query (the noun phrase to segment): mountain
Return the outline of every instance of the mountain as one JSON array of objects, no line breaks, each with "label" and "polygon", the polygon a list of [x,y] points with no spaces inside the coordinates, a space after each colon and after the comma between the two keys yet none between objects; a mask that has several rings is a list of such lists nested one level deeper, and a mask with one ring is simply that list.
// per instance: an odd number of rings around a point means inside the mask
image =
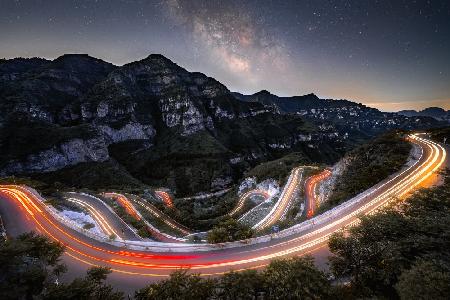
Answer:
[{"label": "mountain", "polygon": [[386,113],[364,105],[346,100],[320,99],[314,94],[309,94],[301,96],[283,97],[276,96],[265,90],[263,90],[252,95],[245,95],[238,93],[232,93],[236,98],[251,103],[260,103],[273,108],[283,114],[294,114],[299,115],[313,122],[330,122],[336,127],[348,131],[359,131],[371,136],[380,134],[386,131],[399,128],[404,129],[410,129],[431,127],[437,124],[436,120],[426,116],[416,119],[396,113]]},{"label": "mountain", "polygon": [[447,111],[441,108],[437,107],[430,107],[424,109],[420,111],[410,110],[403,110],[398,112],[398,114],[410,117],[415,117],[420,116],[431,117],[437,120],[450,122],[450,110]]},{"label": "mountain", "polygon": [[97,188],[112,187],[108,183],[115,173],[114,184],[170,187],[178,197],[222,189],[237,182],[245,171],[262,162],[276,159],[295,151],[303,162],[333,163],[357,143],[381,132],[394,128],[422,128],[436,125],[437,121],[429,118],[412,119],[394,114],[386,114],[349,101],[322,100],[313,95],[285,98],[278,97],[265,91],[249,96],[232,93],[220,82],[201,73],[188,71],[161,55],[151,55],[144,59],[118,67],[87,55],[69,54],[53,60],[20,58],[0,61],[0,176],[31,176],[50,181],[58,181],[67,186],[81,186],[85,183]]}]

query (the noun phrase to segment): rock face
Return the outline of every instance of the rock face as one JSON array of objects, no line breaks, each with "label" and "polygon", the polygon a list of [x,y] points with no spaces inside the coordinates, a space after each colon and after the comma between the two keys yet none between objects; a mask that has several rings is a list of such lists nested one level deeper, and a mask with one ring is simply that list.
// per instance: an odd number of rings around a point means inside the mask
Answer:
[{"label": "rock face", "polygon": [[[313,95],[304,96],[308,103],[317,103],[315,107],[297,107],[295,113],[286,113],[289,106],[266,91],[252,96],[233,94],[221,83],[201,73],[191,73],[161,55],[151,55],[142,60],[118,67],[88,55],[62,55],[53,61],[38,58],[26,59],[0,60],[0,176],[52,172],[82,163],[113,161],[140,181],[152,185],[167,186],[181,196],[224,189],[237,182],[245,170],[261,162],[277,158],[292,151],[302,152],[312,161],[333,162],[352,145],[352,138],[366,138],[372,133],[362,130],[363,119],[351,126],[344,126],[337,121],[355,113],[354,118],[362,118],[358,110],[366,111],[359,105],[346,101],[344,105],[329,105],[331,100],[326,100],[327,105],[321,106],[322,101]],[[392,119],[383,119],[379,128],[389,129],[400,125],[395,122],[384,125]],[[326,155],[316,149],[328,150]]]},{"label": "rock face", "polygon": [[108,160],[109,156],[106,145],[103,139],[99,138],[86,140],[78,139],[73,139],[48,149],[35,154],[31,154],[27,156],[22,160],[13,160],[8,162],[1,171],[0,175],[5,176],[5,175],[30,173],[54,171],[62,168],[84,162],[102,162]]}]

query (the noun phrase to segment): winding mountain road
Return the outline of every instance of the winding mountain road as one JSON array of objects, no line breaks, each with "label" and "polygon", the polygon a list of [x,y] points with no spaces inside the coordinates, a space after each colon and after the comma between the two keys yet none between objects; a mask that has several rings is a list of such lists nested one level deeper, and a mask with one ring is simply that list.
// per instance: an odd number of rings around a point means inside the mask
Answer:
[{"label": "winding mountain road", "polygon": [[312,176],[307,179],[305,183],[305,187],[306,203],[305,207],[306,215],[307,218],[311,218],[314,214],[315,213],[315,209],[317,206],[317,198],[316,189],[318,184],[322,181],[328,178],[332,174],[330,170],[325,170],[317,174]]},{"label": "winding mountain road", "polygon": [[330,235],[337,231],[358,221],[358,215],[371,213],[389,202],[392,197],[403,197],[419,185],[441,167],[446,158],[446,151],[442,146],[418,135],[410,135],[408,139],[421,148],[420,158],[413,164],[384,180],[377,185],[331,210],[276,234],[251,239],[244,241],[216,245],[178,244],[155,243],[147,245],[141,241],[107,242],[90,237],[58,220],[35,191],[30,188],[16,185],[0,186],[0,211],[8,234],[13,236],[33,229],[58,241],[66,246],[65,260],[73,276],[81,276],[87,268],[94,265],[107,266],[112,269],[111,280],[125,287],[140,287],[152,278],[157,278],[166,276],[176,269],[182,267],[189,267],[192,271],[206,276],[221,274],[230,270],[241,270],[265,266],[274,258],[315,253],[320,248],[325,246]]}]

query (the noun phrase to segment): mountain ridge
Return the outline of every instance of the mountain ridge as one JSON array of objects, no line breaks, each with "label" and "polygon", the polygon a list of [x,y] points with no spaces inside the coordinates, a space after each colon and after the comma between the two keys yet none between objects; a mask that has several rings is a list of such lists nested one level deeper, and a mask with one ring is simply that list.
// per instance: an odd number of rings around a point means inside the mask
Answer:
[{"label": "mountain ridge", "polygon": [[429,107],[419,111],[413,110],[402,110],[398,112],[397,113],[401,115],[412,117],[423,116],[427,117],[431,117],[437,120],[450,122],[450,110],[447,110],[447,111],[440,107]]},{"label": "mountain ridge", "polygon": [[299,152],[305,162],[332,163],[358,142],[385,131],[398,128],[425,128],[436,125],[437,121],[427,118],[412,119],[403,116],[386,114],[346,100],[338,101],[320,99],[314,95],[292,97],[304,106],[289,106],[286,99],[264,92],[257,99],[240,96],[215,79],[199,72],[189,72],[161,54],[152,54],[141,60],[118,66],[87,55],[70,54],[58,57],[54,60],[28,59],[0,60],[0,107],[3,113],[0,117],[0,175],[22,175],[55,172],[81,164],[113,162],[144,184],[168,187],[181,196],[226,188],[238,181],[246,170],[262,162],[279,158],[292,152]]}]

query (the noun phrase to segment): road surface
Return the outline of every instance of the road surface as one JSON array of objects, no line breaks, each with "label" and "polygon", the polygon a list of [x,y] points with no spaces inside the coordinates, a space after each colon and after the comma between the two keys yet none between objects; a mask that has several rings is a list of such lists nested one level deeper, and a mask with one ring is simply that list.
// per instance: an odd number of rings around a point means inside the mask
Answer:
[{"label": "road surface", "polygon": [[15,235],[32,230],[45,234],[67,246],[64,259],[71,271],[67,276],[81,276],[88,267],[95,265],[110,267],[113,271],[109,280],[123,289],[141,287],[150,280],[167,276],[174,270],[181,267],[188,267],[193,272],[206,276],[222,274],[230,270],[240,270],[258,268],[266,265],[275,258],[312,253],[316,256],[324,252],[324,248],[330,235],[346,226],[354,224],[358,219],[358,215],[370,213],[387,203],[393,197],[403,197],[425,180],[444,163],[446,152],[440,145],[418,136],[411,136],[410,141],[420,146],[422,153],[416,163],[397,173],[368,190],[334,209],[274,235],[245,241],[219,245],[199,246],[193,244],[182,249],[174,247],[171,252],[158,252],[153,247],[151,251],[132,250],[93,239],[59,222],[49,212],[40,198],[31,188],[16,186],[0,186],[1,201],[0,208],[8,234]]},{"label": "road surface", "polygon": [[[89,212],[94,219],[100,226],[108,237],[111,233],[123,240],[142,240],[132,228],[127,224],[104,202],[100,199],[88,194],[70,192],[65,194],[65,197],[70,201],[82,207],[87,208]],[[106,233],[104,229],[105,227],[110,229],[113,232],[106,231]]]},{"label": "road surface", "polygon": [[254,229],[258,231],[267,228],[271,226],[277,222],[283,219],[294,199],[296,197],[299,186],[299,184],[302,180],[304,171],[304,167],[298,167],[293,169],[286,185],[283,190],[283,191],[278,200],[273,207],[269,213],[260,221],[252,227]]},{"label": "road surface", "polygon": [[245,202],[255,195],[260,196],[265,200],[269,198],[270,196],[268,192],[264,190],[259,189],[256,189],[245,192],[239,199],[238,202],[234,208],[230,211],[229,216],[234,216],[238,214],[244,207]]},{"label": "road surface", "polygon": [[317,197],[316,190],[317,184],[326,179],[332,174],[330,170],[325,170],[317,174],[312,176],[307,179],[305,183],[305,189],[306,203],[305,207],[306,215],[307,218],[311,218],[314,214],[315,213],[315,209],[317,206]]}]

